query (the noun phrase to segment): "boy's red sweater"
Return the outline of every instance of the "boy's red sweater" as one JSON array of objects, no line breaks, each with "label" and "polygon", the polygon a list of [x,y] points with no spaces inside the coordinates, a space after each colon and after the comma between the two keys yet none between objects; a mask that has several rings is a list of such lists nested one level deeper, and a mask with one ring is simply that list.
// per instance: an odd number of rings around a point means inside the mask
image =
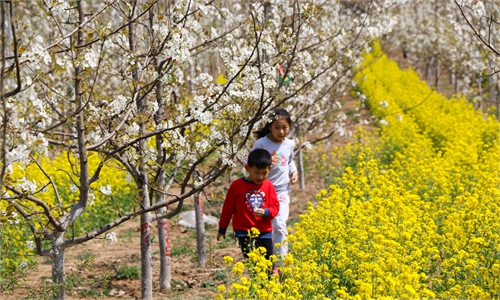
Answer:
[{"label": "boy's red sweater", "polygon": [[[243,178],[240,178],[232,183],[227,193],[223,206],[219,224],[219,232],[225,232],[232,218],[233,231],[241,230],[245,231],[253,227],[257,229],[262,233],[267,232],[272,232],[272,219],[278,214],[280,205],[273,184],[267,179],[260,185],[255,184]],[[265,208],[267,215],[261,218],[254,215],[254,208]]]}]

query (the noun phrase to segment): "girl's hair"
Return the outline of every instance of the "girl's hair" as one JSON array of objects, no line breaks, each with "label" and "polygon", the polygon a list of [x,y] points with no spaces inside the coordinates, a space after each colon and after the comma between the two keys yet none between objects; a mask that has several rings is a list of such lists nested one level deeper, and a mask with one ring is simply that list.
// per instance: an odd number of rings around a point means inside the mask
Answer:
[{"label": "girl's hair", "polygon": [[275,108],[270,114],[270,121],[265,124],[260,130],[254,131],[254,133],[257,139],[261,138],[271,133],[270,127],[275,120],[280,119],[285,119],[291,127],[292,123],[290,115],[285,109],[281,108]]}]

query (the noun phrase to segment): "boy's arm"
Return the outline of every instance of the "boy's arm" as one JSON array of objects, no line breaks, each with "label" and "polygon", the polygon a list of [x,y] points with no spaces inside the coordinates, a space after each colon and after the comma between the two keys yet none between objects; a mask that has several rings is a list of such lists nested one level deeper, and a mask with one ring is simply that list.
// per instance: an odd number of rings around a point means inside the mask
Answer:
[{"label": "boy's arm", "polygon": [[[236,195],[235,181],[233,182],[230,187],[226,195],[221,214],[219,222],[219,226],[218,233],[225,238],[226,231],[228,227],[235,210],[237,193]],[[219,240],[219,234],[216,240]]]}]

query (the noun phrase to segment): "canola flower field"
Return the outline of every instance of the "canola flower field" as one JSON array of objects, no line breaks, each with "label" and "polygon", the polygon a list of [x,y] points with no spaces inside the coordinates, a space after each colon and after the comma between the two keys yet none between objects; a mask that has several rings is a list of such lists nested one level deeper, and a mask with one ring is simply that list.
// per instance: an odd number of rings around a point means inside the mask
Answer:
[{"label": "canola flower field", "polygon": [[379,121],[379,127],[375,134],[358,130],[356,143],[323,156],[318,166],[330,179],[329,189],[318,192],[317,206],[310,205],[307,213],[302,215],[289,238],[290,253],[279,261],[281,275],[268,275],[272,263],[265,260],[257,248],[246,262],[235,262],[230,256],[224,259],[233,280],[229,285],[219,285],[217,299],[414,299],[418,298],[457,299],[500,299],[499,280],[500,245],[499,210],[499,122],[493,117],[475,110],[472,103],[460,97],[449,99],[429,88],[412,69],[402,70],[383,54],[379,46],[375,45],[371,53],[367,54],[356,78],[358,95],[365,98],[372,113]]}]

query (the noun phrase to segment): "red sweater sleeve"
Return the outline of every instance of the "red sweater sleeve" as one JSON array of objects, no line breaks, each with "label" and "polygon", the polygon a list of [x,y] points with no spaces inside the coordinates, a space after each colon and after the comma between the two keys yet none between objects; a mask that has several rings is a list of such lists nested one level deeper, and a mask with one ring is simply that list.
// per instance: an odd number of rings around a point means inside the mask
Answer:
[{"label": "red sweater sleeve", "polygon": [[232,217],[236,209],[237,191],[237,187],[233,184],[232,184],[229,189],[226,195],[225,200],[223,204],[222,210],[219,222],[219,227],[222,228],[226,229],[229,225]]}]

